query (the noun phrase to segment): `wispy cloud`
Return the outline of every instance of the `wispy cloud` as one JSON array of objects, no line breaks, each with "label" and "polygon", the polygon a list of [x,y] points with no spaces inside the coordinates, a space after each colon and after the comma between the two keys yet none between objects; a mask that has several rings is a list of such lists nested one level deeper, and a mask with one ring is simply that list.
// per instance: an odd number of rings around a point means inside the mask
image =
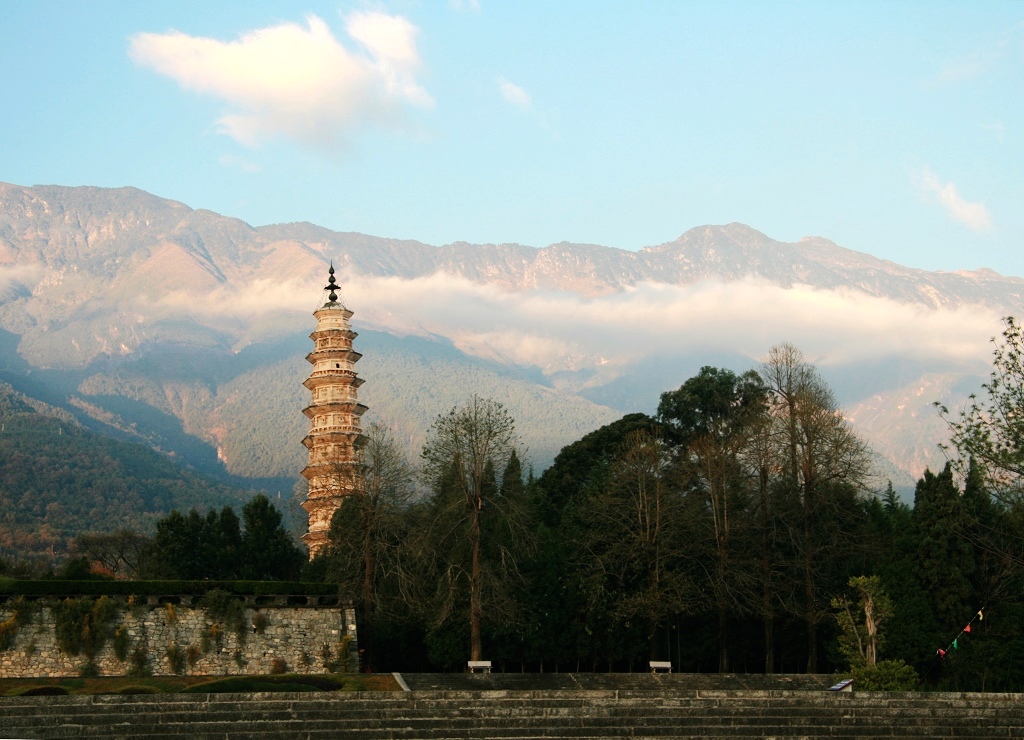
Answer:
[{"label": "wispy cloud", "polygon": [[947,61],[942,67],[936,79],[939,85],[951,84],[979,78],[989,71],[1005,53],[1010,42],[1009,38],[1004,36],[984,48],[978,50]]},{"label": "wispy cloud", "polygon": [[226,168],[238,170],[242,172],[252,174],[260,172],[262,168],[259,164],[235,155],[225,154],[218,157],[218,163],[222,166]]},{"label": "wispy cloud", "polygon": [[529,109],[532,105],[532,101],[528,93],[521,87],[502,78],[498,78],[497,83],[499,91],[503,98],[509,103],[514,106],[525,109]]},{"label": "wispy cloud", "polygon": [[[292,279],[283,280],[255,279],[241,289],[233,287],[220,287],[211,291],[178,290],[169,292],[155,301],[150,301],[148,305],[161,315],[188,315],[197,319],[214,321],[223,318],[236,320],[261,319],[268,315],[284,313],[306,313],[311,311],[308,281]],[[144,304],[137,306],[142,309]]]},{"label": "wispy cloud", "polygon": [[[23,264],[0,265],[0,293],[12,289],[16,290],[33,291],[46,277],[46,267],[41,263],[25,263]],[[53,273],[50,277],[50,283],[59,283],[62,273]]]},{"label": "wispy cloud", "polygon": [[1001,121],[996,121],[992,123],[983,123],[979,126],[984,130],[994,132],[1000,144],[1005,143],[1006,133],[1006,125]]},{"label": "wispy cloud", "polygon": [[938,177],[926,167],[920,172],[920,184],[922,191],[925,196],[938,202],[951,218],[963,224],[973,231],[981,232],[990,230],[994,227],[987,207],[982,202],[970,202],[964,199],[958,192],[955,185],[951,182],[942,183]]},{"label": "wispy cloud", "polygon": [[176,31],[161,34],[141,33],[130,38],[129,54],[136,63],[176,80],[182,88],[222,99],[230,108],[217,122],[219,131],[250,147],[276,136],[284,136],[308,145],[330,148],[346,142],[356,128],[369,124],[393,126],[403,122],[408,106],[429,107],[433,100],[415,78],[420,65],[416,44],[418,29],[405,18],[374,12],[356,12],[345,17],[345,29],[352,43],[347,46],[337,39],[325,22],[315,15],[307,16],[305,25],[290,23],[249,31],[233,42],[192,36]]},{"label": "wispy cloud", "polygon": [[480,12],[480,4],[479,0],[449,0],[449,4],[451,8],[458,12]]}]

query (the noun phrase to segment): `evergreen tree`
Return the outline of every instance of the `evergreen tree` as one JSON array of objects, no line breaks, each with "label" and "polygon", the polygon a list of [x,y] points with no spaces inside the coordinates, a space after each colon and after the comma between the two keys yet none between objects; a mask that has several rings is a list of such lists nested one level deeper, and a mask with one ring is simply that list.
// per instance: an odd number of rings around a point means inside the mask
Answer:
[{"label": "evergreen tree", "polygon": [[306,559],[302,551],[297,547],[288,531],[282,525],[282,516],[265,495],[259,494],[246,503],[242,511],[245,531],[241,538],[240,559],[241,563],[240,577],[250,580],[296,580]]},{"label": "evergreen tree", "polygon": [[927,469],[915,491],[914,519],[917,529],[917,552],[918,580],[929,596],[940,628],[948,632],[961,627],[961,623],[975,612],[972,583],[976,576],[976,569],[973,549],[964,537],[965,513],[959,490],[954,483],[951,467],[948,463],[937,476]]},{"label": "evergreen tree", "polygon": [[747,572],[753,564],[751,543],[742,542],[752,531],[750,516],[752,485],[756,471],[747,470],[747,447],[753,441],[758,424],[767,414],[766,391],[759,376],[753,370],[739,376],[728,370],[704,366],[698,375],[688,380],[676,391],[662,394],[659,406],[659,419],[668,425],[682,443],[678,454],[677,471],[688,494],[701,497],[706,515],[702,517],[709,554],[716,564],[707,574],[717,613],[719,654],[718,668],[721,673],[729,670],[728,621],[755,599],[745,584],[754,582]]}]

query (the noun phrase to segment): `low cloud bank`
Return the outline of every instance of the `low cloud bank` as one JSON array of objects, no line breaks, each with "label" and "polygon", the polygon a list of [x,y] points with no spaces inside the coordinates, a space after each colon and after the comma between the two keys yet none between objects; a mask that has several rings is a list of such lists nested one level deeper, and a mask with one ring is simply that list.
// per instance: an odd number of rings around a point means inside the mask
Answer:
[{"label": "low cloud bank", "polygon": [[[823,367],[847,366],[903,358],[933,366],[936,370],[983,371],[991,360],[990,338],[1001,331],[1000,314],[980,306],[936,309],[867,295],[854,290],[823,290],[806,286],[780,287],[752,279],[731,282],[709,281],[683,286],[646,282],[613,294],[590,298],[576,293],[543,291],[511,292],[441,273],[410,279],[349,274],[342,276],[344,302],[354,311],[357,325],[398,334],[447,337],[466,353],[541,368],[547,372],[593,368],[624,368],[653,355],[735,352],[757,360],[773,345],[786,340],[800,347],[807,358]],[[286,282],[258,279],[240,290],[226,288],[201,296],[173,292],[156,303],[160,312],[188,314],[202,321],[221,318],[240,323],[284,312],[299,318],[317,308],[315,276]]]},{"label": "low cloud bank", "polygon": [[515,363],[537,365],[547,370],[578,369],[583,365],[630,364],[651,355],[698,351],[728,351],[758,358],[777,342],[790,341],[800,347],[808,358],[823,366],[854,364],[899,356],[968,370],[985,366],[990,354],[989,339],[1000,330],[1000,315],[979,305],[952,309],[933,309],[865,295],[853,290],[821,290],[805,286],[783,288],[755,280],[731,282],[708,281],[686,286],[644,283],[614,294],[591,299],[574,293],[507,292],[441,273],[427,277],[411,279],[348,276],[345,290],[360,322],[389,331],[443,335],[470,353],[499,355]]}]

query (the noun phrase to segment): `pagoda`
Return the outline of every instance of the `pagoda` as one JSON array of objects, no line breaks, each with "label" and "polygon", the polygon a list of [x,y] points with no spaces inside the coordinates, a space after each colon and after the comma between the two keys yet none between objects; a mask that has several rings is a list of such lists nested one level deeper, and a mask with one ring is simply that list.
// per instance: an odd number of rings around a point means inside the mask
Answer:
[{"label": "pagoda", "polygon": [[318,325],[310,336],[316,347],[306,358],[314,367],[303,385],[311,392],[311,403],[303,412],[311,421],[310,433],[301,441],[309,451],[308,465],[301,472],[308,482],[308,495],[302,506],[308,514],[308,531],[302,538],[308,546],[311,559],[322,553],[328,544],[328,532],[332,518],[346,496],[364,494],[364,472],[359,452],[362,437],[361,416],[368,408],[357,400],[357,390],[363,382],[353,368],[362,355],[352,349],[352,343],[357,335],[351,328],[349,321],[353,314],[338,299],[339,286],[335,282],[333,263],[330,268],[326,302],[313,313]]}]

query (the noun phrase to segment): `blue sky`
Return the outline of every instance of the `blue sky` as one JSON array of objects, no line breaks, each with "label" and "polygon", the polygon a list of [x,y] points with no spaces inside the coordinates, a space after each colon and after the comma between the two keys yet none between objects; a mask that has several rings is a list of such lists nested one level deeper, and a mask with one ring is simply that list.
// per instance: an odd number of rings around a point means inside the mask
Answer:
[{"label": "blue sky", "polygon": [[37,2],[0,4],[0,180],[20,184],[132,186],[258,224],[306,220],[335,229],[425,241],[516,242],[540,246],[564,240],[633,249],[669,241],[695,225],[742,221],[782,241],[812,234],[910,266],[946,270],[988,267],[1024,276],[1024,2],[805,3],[397,2]]}]

